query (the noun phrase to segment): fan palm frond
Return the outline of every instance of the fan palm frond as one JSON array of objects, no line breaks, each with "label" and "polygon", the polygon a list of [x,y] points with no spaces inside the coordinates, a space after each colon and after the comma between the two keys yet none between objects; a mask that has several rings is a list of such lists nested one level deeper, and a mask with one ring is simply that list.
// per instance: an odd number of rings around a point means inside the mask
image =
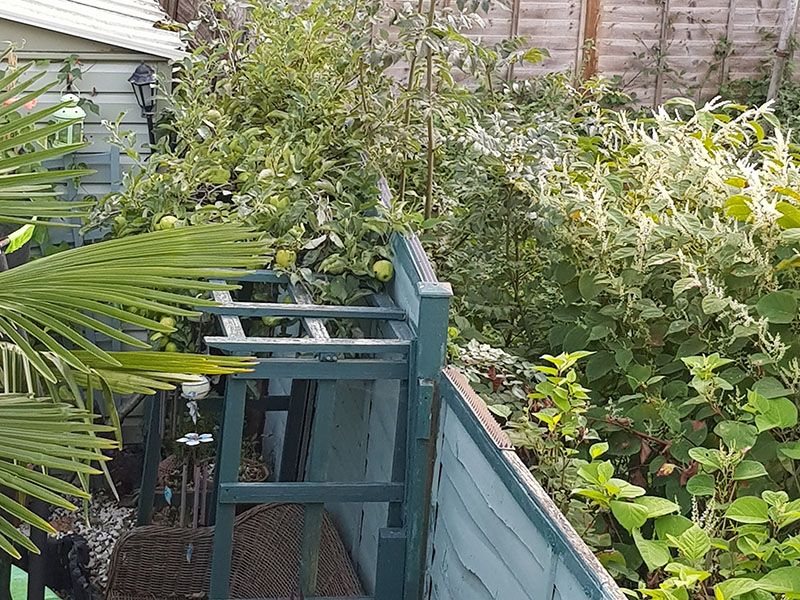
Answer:
[{"label": "fan palm frond", "polygon": [[[74,125],[78,120],[47,123],[49,117],[70,103],[61,103],[21,115],[17,112],[57,84],[56,80],[43,85],[36,85],[46,73],[25,77],[33,62],[23,66],[9,69],[0,74],[0,222],[23,224],[32,223],[39,219],[83,217],[92,203],[59,200],[52,184],[93,173],[88,169],[47,170],[42,167],[42,163],[74,152],[85,146],[83,142],[52,147],[51,141],[62,131]],[[55,226],[76,226],[59,222],[49,222]]]},{"label": "fan palm frond", "polygon": [[[87,500],[89,475],[104,473],[110,480],[102,451],[119,447],[121,436],[114,398],[115,393],[151,393],[170,388],[199,374],[229,374],[247,370],[253,362],[243,358],[140,352],[107,352],[85,337],[91,332],[134,347],[149,349],[148,344],[108,324],[109,319],[165,334],[175,330],[162,322],[143,316],[142,312],[188,317],[200,315],[196,309],[215,304],[204,295],[208,291],[236,289],[235,285],[212,283],[208,279],[223,279],[264,264],[263,245],[252,231],[228,224],[175,229],[97,243],[42,258],[0,273],[0,516],[0,551],[19,558],[19,547],[37,553],[35,545],[15,527],[15,520],[52,533],[49,523],[24,506],[26,495],[69,510],[76,507],[63,496]],[[81,217],[90,203],[60,201],[53,185],[91,172],[83,169],[48,171],[41,163],[75,151],[85,144],[51,147],[50,140],[75,121],[40,125],[66,103],[20,115],[19,111],[55,84],[35,86],[43,74],[26,77],[30,64],[0,72],[0,222],[51,226],[66,225],[49,219]],[[97,391],[103,399],[109,426],[96,423],[94,402]],[[55,471],[75,474],[79,485],[73,485],[54,475]],[[29,227],[8,243],[22,245],[30,234]],[[8,54],[0,50],[0,60]]]},{"label": "fan palm frond", "polygon": [[113,428],[93,423],[93,415],[66,403],[54,401],[45,397],[5,393],[0,395],[0,491],[0,549],[16,558],[21,556],[14,544],[38,554],[38,549],[7,517],[18,520],[50,533],[56,532],[48,522],[31,511],[10,493],[36,498],[53,505],[73,510],[77,507],[63,496],[88,499],[89,495],[85,490],[47,473],[50,469],[87,476],[102,473],[93,463],[107,460],[99,451],[116,447],[116,442],[95,435],[113,430]]},{"label": "fan palm frond", "polygon": [[[120,359],[85,338],[85,331],[94,331],[134,347],[149,348],[146,343],[103,322],[101,318],[111,318],[156,332],[169,333],[175,329],[138,313],[139,310],[184,317],[199,315],[196,308],[215,304],[211,300],[189,296],[187,292],[235,289],[235,285],[211,283],[206,279],[231,277],[244,267],[253,267],[263,263],[261,243],[253,241],[253,233],[233,225],[210,225],[155,232],[134,237],[102,242],[38,259],[0,274],[0,334],[17,345],[45,379],[54,382],[58,377],[36,346],[40,345],[77,371],[87,374],[91,371],[85,361],[91,355],[97,364],[120,368],[123,364]],[[85,351],[81,355],[67,345]],[[27,338],[19,334],[20,330],[27,332]]]}]

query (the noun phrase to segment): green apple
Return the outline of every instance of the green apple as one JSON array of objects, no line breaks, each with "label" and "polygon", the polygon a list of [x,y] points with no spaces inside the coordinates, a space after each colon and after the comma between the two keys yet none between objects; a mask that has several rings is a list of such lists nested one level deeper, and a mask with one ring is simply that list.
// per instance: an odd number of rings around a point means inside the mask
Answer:
[{"label": "green apple", "polygon": [[161,230],[165,230],[174,228],[178,222],[178,218],[173,215],[169,214],[162,217],[157,224],[156,229]]},{"label": "green apple", "polygon": [[277,251],[275,258],[275,265],[280,268],[285,269],[289,269],[295,265],[297,257],[297,255],[295,251],[288,249],[281,249]]},{"label": "green apple", "polygon": [[392,279],[394,272],[393,264],[387,260],[379,260],[374,263],[372,267],[373,274],[375,278],[382,282],[387,282]]}]

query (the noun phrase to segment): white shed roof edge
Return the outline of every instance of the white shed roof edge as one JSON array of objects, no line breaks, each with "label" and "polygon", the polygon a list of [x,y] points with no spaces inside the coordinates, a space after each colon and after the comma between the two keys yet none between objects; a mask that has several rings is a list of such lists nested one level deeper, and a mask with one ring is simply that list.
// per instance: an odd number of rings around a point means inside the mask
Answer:
[{"label": "white shed roof edge", "polygon": [[[34,2],[9,0],[3,0],[0,4],[0,18],[60,33],[136,51],[153,56],[176,60],[185,57],[184,44],[179,33],[160,29],[153,26],[158,20],[170,21],[169,16],[159,9],[157,13],[150,7],[143,6],[140,14],[136,16],[120,14],[117,10],[113,10],[114,0],[101,0],[96,4],[109,4],[108,10],[99,6],[87,7],[84,3],[71,0],[39,0]],[[82,23],[75,19],[71,19],[59,9],[63,7],[86,12],[86,22]],[[51,13],[35,9],[34,3],[53,9]],[[118,27],[108,26],[108,19],[115,19],[119,23]],[[104,23],[92,18],[102,16]],[[91,26],[93,20],[95,27]]]}]

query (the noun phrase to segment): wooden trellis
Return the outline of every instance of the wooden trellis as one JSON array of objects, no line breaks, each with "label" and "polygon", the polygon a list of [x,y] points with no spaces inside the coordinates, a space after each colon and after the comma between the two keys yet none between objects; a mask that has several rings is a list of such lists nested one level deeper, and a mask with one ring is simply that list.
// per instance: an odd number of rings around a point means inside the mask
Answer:
[{"label": "wooden trellis", "polygon": [[[378,533],[374,598],[381,600],[418,599],[424,570],[429,501],[436,385],[446,346],[450,286],[436,280],[416,238],[396,238],[395,276],[389,293],[372,295],[365,306],[335,306],[314,304],[308,290],[273,271],[259,271],[242,277],[240,281],[279,285],[293,302],[240,302],[227,292],[214,293],[219,305],[206,310],[218,316],[222,335],[206,337],[208,347],[231,354],[258,357],[258,363],[251,372],[229,377],[226,383],[215,473],[214,540],[210,592],[211,600],[229,599],[233,527],[237,505],[287,502],[304,504],[304,515],[298,588],[306,599],[315,597],[323,507],[327,503],[382,503],[388,505],[387,520]],[[328,452],[331,440],[338,381],[399,381],[396,427],[390,473],[380,481],[332,481],[328,476]],[[293,392],[289,397],[267,397],[265,401],[280,405],[265,410],[286,410],[288,416],[283,449],[291,468],[282,469],[276,482],[244,483],[238,481],[246,403],[258,400],[247,399],[247,381],[291,379]],[[160,443],[157,432],[161,414],[155,401],[149,411],[151,423],[140,507],[140,522],[148,522],[152,505]],[[256,337],[248,335],[242,318],[277,317],[298,319],[302,328],[293,337]],[[338,319],[372,323],[375,338],[332,338],[325,321]],[[310,410],[314,417],[307,429],[307,454],[300,452],[303,427],[299,420]]]}]

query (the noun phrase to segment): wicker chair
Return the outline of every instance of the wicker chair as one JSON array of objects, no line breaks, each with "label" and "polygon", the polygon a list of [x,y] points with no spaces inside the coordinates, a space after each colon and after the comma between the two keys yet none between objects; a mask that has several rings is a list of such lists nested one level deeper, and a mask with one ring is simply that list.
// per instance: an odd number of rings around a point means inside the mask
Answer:
[{"label": "wicker chair", "polygon": [[[200,599],[206,597],[209,589],[213,534],[213,527],[187,529],[159,526],[144,526],[132,530],[120,539],[112,554],[107,591],[107,600],[133,600]],[[300,546],[303,512],[302,506],[293,504],[273,504],[254,507],[238,516],[235,523],[231,576],[231,598],[288,598],[297,596]],[[317,596],[363,596],[360,583],[336,529],[326,513],[322,528],[319,558]]]}]

